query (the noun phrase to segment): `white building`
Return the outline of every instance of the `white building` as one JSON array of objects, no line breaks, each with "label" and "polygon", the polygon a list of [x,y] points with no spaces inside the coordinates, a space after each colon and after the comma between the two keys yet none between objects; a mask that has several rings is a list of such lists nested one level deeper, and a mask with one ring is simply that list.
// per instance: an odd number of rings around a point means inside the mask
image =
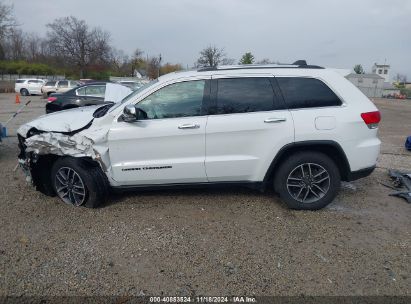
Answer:
[{"label": "white building", "polygon": [[372,73],[376,74],[384,78],[384,82],[390,82],[389,69],[390,71],[390,65],[384,64],[380,64],[374,63],[373,67],[372,68]]},{"label": "white building", "polygon": [[348,75],[347,74],[346,78],[362,91],[367,97],[382,97],[384,88],[384,79],[383,77],[373,73],[369,74],[360,74],[352,73]]}]

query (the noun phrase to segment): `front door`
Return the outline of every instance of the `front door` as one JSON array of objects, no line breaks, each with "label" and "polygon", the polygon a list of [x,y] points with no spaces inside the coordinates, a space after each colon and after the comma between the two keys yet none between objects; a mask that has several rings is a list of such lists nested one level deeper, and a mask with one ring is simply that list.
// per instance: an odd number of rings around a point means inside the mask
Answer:
[{"label": "front door", "polygon": [[195,183],[207,181],[204,164],[205,156],[205,131],[207,119],[203,111],[203,100],[208,97],[207,90],[209,90],[209,80],[201,79],[200,80],[182,81],[164,86],[137,103],[138,107],[147,113],[147,119],[131,123],[119,121],[115,122],[109,133],[109,150],[112,167],[112,177],[120,185],[141,185],[164,184]]}]

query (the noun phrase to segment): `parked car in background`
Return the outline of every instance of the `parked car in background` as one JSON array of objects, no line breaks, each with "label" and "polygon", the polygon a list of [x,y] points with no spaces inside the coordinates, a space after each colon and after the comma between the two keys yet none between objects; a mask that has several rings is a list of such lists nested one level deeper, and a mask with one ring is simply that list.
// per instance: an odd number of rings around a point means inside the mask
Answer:
[{"label": "parked car in background", "polygon": [[[57,81],[50,81],[45,84],[41,90],[44,98],[45,97],[50,96],[50,94],[55,93],[63,93],[68,91],[80,85],[80,82],[71,80],[61,80]],[[51,84],[54,82],[54,85]]]},{"label": "parked car in background", "polygon": [[45,80],[39,79],[17,79],[15,83],[15,92],[20,94],[24,96],[33,95],[40,95],[41,93],[41,89],[45,82]]},{"label": "parked car in background", "polygon": [[48,81],[42,86],[41,90],[43,97],[44,98],[51,94],[50,91],[54,89],[57,81]]},{"label": "parked car in background", "polygon": [[62,110],[86,106],[108,103],[109,102],[115,102],[120,100],[131,92],[129,88],[119,84],[114,84],[110,83],[110,86],[120,87],[120,94],[112,94],[117,92],[110,92],[110,98],[107,99],[106,90],[107,82],[92,82],[77,87],[63,93],[53,93],[49,96],[47,105],[46,106],[46,113],[50,113]]}]

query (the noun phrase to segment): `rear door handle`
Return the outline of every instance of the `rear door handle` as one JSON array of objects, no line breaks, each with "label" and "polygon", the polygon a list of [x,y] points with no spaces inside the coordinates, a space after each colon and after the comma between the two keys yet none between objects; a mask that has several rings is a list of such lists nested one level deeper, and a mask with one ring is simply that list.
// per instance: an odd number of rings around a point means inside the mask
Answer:
[{"label": "rear door handle", "polygon": [[286,120],[286,118],[268,118],[263,121],[266,123],[274,123],[285,122]]},{"label": "rear door handle", "polygon": [[178,129],[196,129],[200,128],[200,125],[196,124],[184,124],[179,126],[178,125]]}]

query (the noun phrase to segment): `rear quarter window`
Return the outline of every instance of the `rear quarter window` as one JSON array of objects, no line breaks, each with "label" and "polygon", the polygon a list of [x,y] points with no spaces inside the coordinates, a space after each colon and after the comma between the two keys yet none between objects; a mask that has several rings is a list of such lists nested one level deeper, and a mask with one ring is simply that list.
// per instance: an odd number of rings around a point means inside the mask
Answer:
[{"label": "rear quarter window", "polygon": [[16,83],[24,83],[26,81],[24,80],[16,80]]},{"label": "rear quarter window", "polygon": [[290,109],[303,108],[323,107],[336,106],[340,106],[342,103],[338,96],[324,83],[317,79],[312,78],[290,77],[279,77],[276,78],[286,103]]}]

